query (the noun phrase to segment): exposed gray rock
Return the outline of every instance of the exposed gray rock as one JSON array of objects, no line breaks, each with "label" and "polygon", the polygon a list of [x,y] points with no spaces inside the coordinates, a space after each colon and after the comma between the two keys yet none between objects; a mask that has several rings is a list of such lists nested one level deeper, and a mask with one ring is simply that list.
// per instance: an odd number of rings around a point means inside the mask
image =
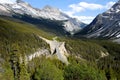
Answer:
[{"label": "exposed gray rock", "polygon": [[50,46],[51,54],[53,54],[51,55],[56,54],[59,60],[68,65],[69,63],[67,59],[67,58],[69,55],[65,47],[65,42],[60,42],[54,39],[53,40],[49,40],[44,38],[40,36],[39,35],[40,38],[47,42]]},{"label": "exposed gray rock", "polygon": [[117,3],[113,5],[110,9],[103,13],[98,15],[92,22],[93,23],[90,23],[87,27],[82,30],[82,31],[85,35],[85,37],[90,38],[96,38],[100,37],[105,38],[112,38],[110,39],[119,38],[120,36],[120,1],[117,2]]}]

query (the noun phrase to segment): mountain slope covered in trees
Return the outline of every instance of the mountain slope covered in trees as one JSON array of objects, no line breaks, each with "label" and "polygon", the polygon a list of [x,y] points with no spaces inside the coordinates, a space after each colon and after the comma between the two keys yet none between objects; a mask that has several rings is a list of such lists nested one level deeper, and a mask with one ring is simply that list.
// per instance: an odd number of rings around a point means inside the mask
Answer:
[{"label": "mountain slope covered in trees", "polygon": [[67,43],[65,45],[66,49],[69,54],[69,57],[67,57],[69,64],[70,65],[67,65],[58,60],[55,54],[50,54],[49,56],[43,55],[36,57],[31,60],[26,62],[26,58],[27,56],[32,54],[38,50],[41,49],[47,49],[49,53],[50,51],[50,46],[44,41],[37,36],[38,35],[48,39],[51,39],[56,36],[55,34],[50,32],[44,32],[46,31],[40,29],[36,26],[16,19],[8,17],[0,17],[0,68],[0,79],[3,80],[119,80],[120,70],[119,68],[120,66],[119,62],[120,50],[119,44],[104,40],[94,40],[78,39],[60,36],[57,36],[58,37],[57,41],[63,42]]}]

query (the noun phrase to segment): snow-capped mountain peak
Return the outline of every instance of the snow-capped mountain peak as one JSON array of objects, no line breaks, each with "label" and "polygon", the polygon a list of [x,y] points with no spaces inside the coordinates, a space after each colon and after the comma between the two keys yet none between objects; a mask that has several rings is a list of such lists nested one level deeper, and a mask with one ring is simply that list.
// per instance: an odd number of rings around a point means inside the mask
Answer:
[{"label": "snow-capped mountain peak", "polygon": [[16,1],[17,0],[0,0],[0,4],[14,4]]},{"label": "snow-capped mountain peak", "polygon": [[[12,16],[17,14],[18,16],[18,14],[23,15],[27,15],[33,18],[42,19],[40,18],[47,19],[61,21],[63,21],[63,25],[61,26],[64,26],[65,31],[69,32],[69,33],[73,34],[77,32],[81,29],[81,23],[82,25],[85,24],[79,21],[75,20],[64,13],[57,8],[52,7],[47,5],[48,6],[46,6],[42,9],[33,8],[31,5],[21,0],[6,0],[4,1],[8,1],[8,3],[4,3],[6,2],[0,4],[0,15]],[[3,0],[0,0],[1,1]]]},{"label": "snow-capped mountain peak", "polygon": [[120,0],[116,3],[116,4],[111,7],[108,11],[105,12],[107,13],[116,13],[120,12]]},{"label": "snow-capped mountain peak", "polygon": [[93,22],[88,25],[87,27],[82,30],[82,33],[83,31],[88,38],[95,37],[95,38],[97,37],[101,37],[105,38],[103,37],[108,38],[119,38],[120,36],[120,0],[114,4],[110,9],[103,13],[98,15],[93,21]]}]

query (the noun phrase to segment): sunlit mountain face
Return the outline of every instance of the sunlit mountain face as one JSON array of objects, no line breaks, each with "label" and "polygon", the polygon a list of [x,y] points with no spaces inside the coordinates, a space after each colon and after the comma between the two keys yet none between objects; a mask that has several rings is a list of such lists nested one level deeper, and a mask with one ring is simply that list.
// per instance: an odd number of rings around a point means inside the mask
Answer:
[{"label": "sunlit mountain face", "polygon": [[67,32],[72,35],[75,34],[75,33],[80,31],[81,29],[82,28],[86,26],[87,25],[82,22],[74,18],[73,18],[62,12],[58,9],[50,6],[46,6],[42,9],[38,9],[33,7],[29,4],[20,0],[19,0],[15,2],[13,2],[15,1],[6,3],[4,2],[5,3],[1,2],[0,8],[1,6],[1,13],[0,13],[1,15],[12,16],[17,16],[15,15],[19,16],[18,15],[22,16],[26,16],[32,19],[33,18],[38,20],[39,22],[41,19],[42,18],[48,20],[59,21],[57,22],[62,22],[62,24],[60,25],[65,33],[66,32]]}]

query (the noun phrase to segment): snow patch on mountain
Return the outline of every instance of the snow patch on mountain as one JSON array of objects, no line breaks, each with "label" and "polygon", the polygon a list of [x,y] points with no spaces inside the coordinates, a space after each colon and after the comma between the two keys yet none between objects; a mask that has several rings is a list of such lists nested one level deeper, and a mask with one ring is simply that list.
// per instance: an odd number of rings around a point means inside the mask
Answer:
[{"label": "snow patch on mountain", "polygon": [[67,21],[65,22],[64,23],[64,27],[65,25],[64,29],[69,32],[73,35],[76,34],[74,33],[80,31],[81,28],[76,24],[69,22],[71,21]]},{"label": "snow patch on mountain", "polygon": [[2,11],[9,12],[4,6],[0,5],[0,8]]},{"label": "snow patch on mountain", "polygon": [[42,9],[33,8],[31,5],[25,2],[20,0],[15,1],[9,0],[11,1],[7,1],[9,2],[4,4],[2,1],[0,4],[0,14],[3,15],[5,15],[1,12],[3,11],[7,13],[6,14],[12,15],[19,14],[23,15],[25,14],[30,16],[34,18],[40,19],[40,18],[53,20],[62,21],[63,21],[63,25],[65,30],[68,32],[71,32],[69,33],[73,34],[80,30],[82,26],[83,28],[85,25],[85,24],[81,22],[76,19],[70,17],[64,13],[60,10],[56,8],[46,5],[48,6],[46,6]]},{"label": "snow patch on mountain", "polygon": [[98,15],[93,21],[93,22],[88,25],[84,30],[83,28],[83,32],[85,32],[85,37],[92,38],[96,38],[100,37],[105,38],[115,39],[116,38],[120,38],[120,0],[118,2],[113,5],[110,9],[103,13]]},{"label": "snow patch on mountain", "polygon": [[5,4],[13,4],[17,1],[15,0],[0,0],[0,3]]}]

